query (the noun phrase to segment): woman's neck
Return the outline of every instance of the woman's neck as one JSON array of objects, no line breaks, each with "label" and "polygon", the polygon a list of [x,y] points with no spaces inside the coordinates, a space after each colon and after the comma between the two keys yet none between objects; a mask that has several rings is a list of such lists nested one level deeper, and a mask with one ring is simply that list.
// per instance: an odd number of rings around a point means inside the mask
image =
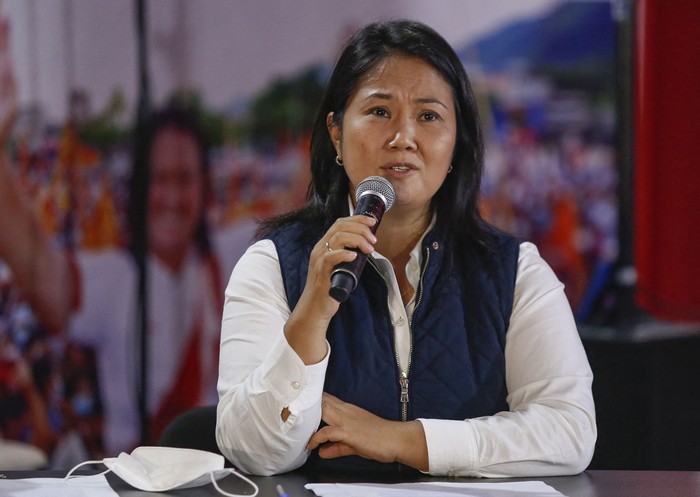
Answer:
[{"label": "woman's neck", "polygon": [[430,224],[431,218],[429,212],[416,215],[411,215],[398,212],[392,212],[390,217],[387,215],[380,225],[377,231],[377,243],[374,248],[389,260],[394,270],[404,306],[409,302],[415,292],[406,273],[406,268],[409,261],[411,252],[423,235]]},{"label": "woman's neck", "polygon": [[404,267],[410,257],[410,253],[423,235],[431,222],[430,212],[412,213],[404,213],[398,210],[386,213],[377,231],[377,242],[375,249],[390,260],[395,269]]}]

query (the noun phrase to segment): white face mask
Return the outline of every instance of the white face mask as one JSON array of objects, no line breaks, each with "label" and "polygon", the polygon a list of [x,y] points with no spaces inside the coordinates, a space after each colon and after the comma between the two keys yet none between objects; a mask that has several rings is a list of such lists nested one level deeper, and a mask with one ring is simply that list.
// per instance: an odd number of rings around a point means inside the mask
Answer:
[{"label": "white face mask", "polygon": [[218,486],[217,481],[227,475],[234,474],[251,485],[254,489],[254,493],[250,497],[257,495],[258,489],[256,484],[233,469],[224,467],[224,459],[222,455],[204,451],[192,449],[150,446],[135,448],[130,455],[123,452],[116,458],[106,458],[101,461],[86,461],[74,467],[66,476],[66,480],[80,478],[80,476],[71,476],[74,471],[83,465],[103,463],[109,469],[101,474],[111,471],[133,487],[144,491],[157,492],[201,486],[211,482],[222,495],[238,497],[239,494],[233,494],[225,492]]}]

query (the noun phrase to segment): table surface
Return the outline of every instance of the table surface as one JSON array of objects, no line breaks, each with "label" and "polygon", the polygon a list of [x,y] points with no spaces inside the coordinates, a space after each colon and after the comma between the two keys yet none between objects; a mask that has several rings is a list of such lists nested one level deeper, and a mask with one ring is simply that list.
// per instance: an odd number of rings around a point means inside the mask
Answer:
[{"label": "table surface", "polygon": [[[369,482],[380,483],[394,483],[410,481],[456,481],[469,483],[534,480],[543,481],[568,497],[700,497],[700,471],[637,471],[591,470],[575,476],[534,478],[494,479],[439,478],[427,477],[402,479],[394,476],[373,475],[348,477],[327,475],[322,476],[308,475],[294,472],[276,476],[251,478],[259,487],[259,497],[277,497],[276,487],[281,484],[290,497],[310,497],[315,495],[303,487],[307,482],[322,483],[338,482],[347,483]],[[173,492],[150,493],[136,490],[126,484],[113,474],[107,474],[108,480],[113,487],[121,496],[138,497],[157,495],[161,497],[213,497],[219,495],[211,485]],[[1,473],[0,477],[9,478],[52,477],[62,477],[66,472],[54,471],[10,471]],[[251,494],[250,486],[232,476],[221,481],[221,488],[230,493]]]}]

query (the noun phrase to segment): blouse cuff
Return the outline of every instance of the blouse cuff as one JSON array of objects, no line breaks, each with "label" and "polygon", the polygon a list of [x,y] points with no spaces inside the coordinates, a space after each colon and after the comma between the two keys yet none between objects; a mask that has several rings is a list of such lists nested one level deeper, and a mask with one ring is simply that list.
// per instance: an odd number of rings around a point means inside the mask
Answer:
[{"label": "blouse cuff", "polygon": [[324,386],[325,375],[329,360],[330,346],[324,358],[319,363],[306,366],[288,343],[283,333],[273,346],[271,352],[266,358],[262,369],[266,372],[263,377],[264,386],[284,405],[289,406],[290,412],[295,413],[310,407],[319,402]]},{"label": "blouse cuff", "polygon": [[431,419],[419,419],[423,426],[428,449],[429,465],[429,474],[434,475],[461,476],[477,476],[477,457],[478,451],[477,442],[473,427],[468,421]]}]

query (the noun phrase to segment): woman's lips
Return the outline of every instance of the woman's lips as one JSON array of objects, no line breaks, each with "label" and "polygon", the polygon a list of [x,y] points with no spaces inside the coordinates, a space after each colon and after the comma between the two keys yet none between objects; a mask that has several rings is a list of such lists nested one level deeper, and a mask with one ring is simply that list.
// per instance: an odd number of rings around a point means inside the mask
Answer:
[{"label": "woman's lips", "polygon": [[384,169],[394,172],[398,172],[401,173],[411,171],[417,169],[412,164],[408,163],[395,163],[384,166]]}]

